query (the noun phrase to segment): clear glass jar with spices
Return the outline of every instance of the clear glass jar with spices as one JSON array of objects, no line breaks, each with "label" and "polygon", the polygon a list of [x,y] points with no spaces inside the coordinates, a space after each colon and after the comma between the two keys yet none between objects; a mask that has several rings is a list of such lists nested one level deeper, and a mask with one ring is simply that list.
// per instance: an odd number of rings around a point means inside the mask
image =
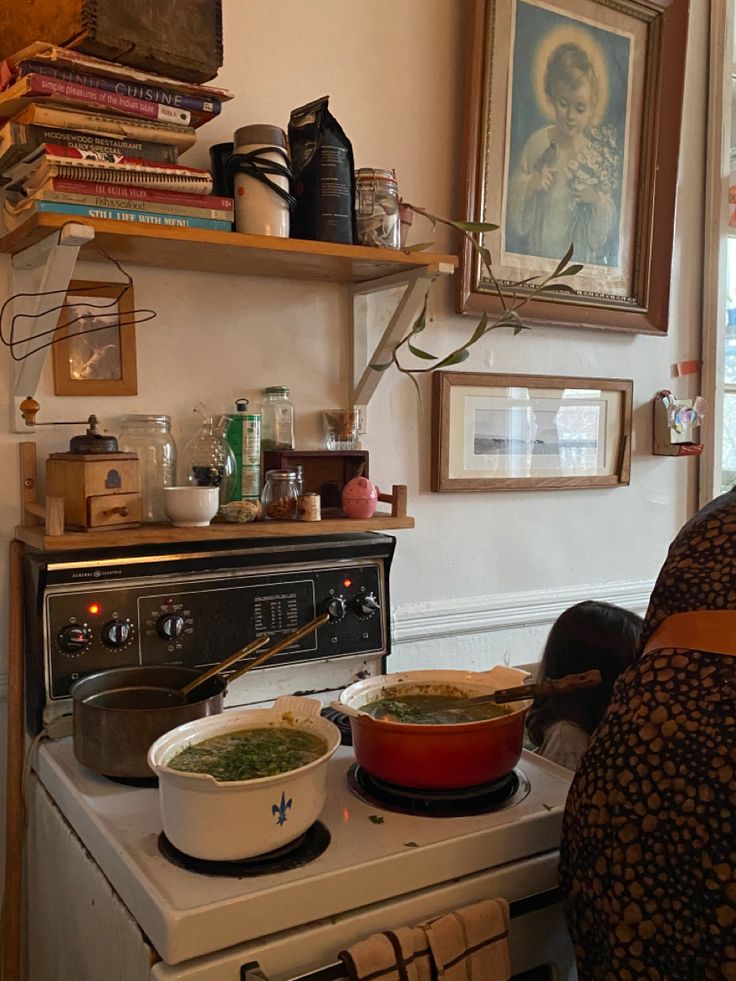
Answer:
[{"label": "clear glass jar with spices", "polygon": [[266,472],[264,485],[261,495],[261,502],[266,519],[281,520],[291,520],[297,518],[297,504],[299,493],[296,475],[294,471],[273,469]]},{"label": "clear glass jar with spices", "polygon": [[130,414],[121,416],[121,428],[117,446],[121,451],[137,453],[139,460],[142,503],[142,520],[149,522],[163,522],[167,520],[164,508],[163,488],[174,485],[176,469],[176,446],[171,431],[171,420],[169,415]]},{"label": "clear glass jar with spices", "polygon": [[294,407],[290,399],[290,391],[288,386],[271,386],[264,389],[261,407],[261,445],[263,450],[284,449],[294,449]]}]

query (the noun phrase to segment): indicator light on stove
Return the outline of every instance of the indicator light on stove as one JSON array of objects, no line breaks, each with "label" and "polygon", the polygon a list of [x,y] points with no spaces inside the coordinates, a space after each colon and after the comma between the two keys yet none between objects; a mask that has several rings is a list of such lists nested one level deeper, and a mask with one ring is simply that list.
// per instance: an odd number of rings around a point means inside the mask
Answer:
[{"label": "indicator light on stove", "polygon": [[348,578],[345,578],[342,583],[344,588],[348,588],[353,585],[352,584],[352,580]]},{"label": "indicator light on stove", "polygon": [[94,602],[89,604],[87,608],[87,612],[91,615],[99,615],[101,612],[101,604]]}]

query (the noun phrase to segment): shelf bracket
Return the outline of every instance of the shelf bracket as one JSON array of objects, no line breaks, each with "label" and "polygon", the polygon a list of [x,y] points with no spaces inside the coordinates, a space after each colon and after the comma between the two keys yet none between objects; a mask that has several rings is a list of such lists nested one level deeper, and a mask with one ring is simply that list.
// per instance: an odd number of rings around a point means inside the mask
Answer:
[{"label": "shelf bracket", "polygon": [[[447,262],[355,285],[352,289],[352,406],[366,407],[384,374],[370,367],[371,363],[384,363],[390,360],[394,346],[410,329],[420,312],[428,289],[436,277],[441,274],[452,274],[455,268]],[[371,355],[369,330],[369,301],[376,293],[403,288],[387,326]]]},{"label": "shelf bracket", "polygon": [[[14,256],[11,265],[11,295],[26,294],[13,301],[10,316],[25,315],[17,321],[13,340],[22,342],[15,349],[17,358],[34,349],[34,340],[45,331],[54,328],[58,319],[58,310],[49,310],[60,305],[71,280],[80,248],[94,239],[95,231],[91,226],[71,222]],[[34,429],[24,424],[19,407],[21,401],[27,396],[35,394],[48,350],[47,346],[20,361],[11,360],[11,431],[27,433]],[[56,297],[42,294],[56,292]],[[42,266],[40,278],[36,272]]]}]

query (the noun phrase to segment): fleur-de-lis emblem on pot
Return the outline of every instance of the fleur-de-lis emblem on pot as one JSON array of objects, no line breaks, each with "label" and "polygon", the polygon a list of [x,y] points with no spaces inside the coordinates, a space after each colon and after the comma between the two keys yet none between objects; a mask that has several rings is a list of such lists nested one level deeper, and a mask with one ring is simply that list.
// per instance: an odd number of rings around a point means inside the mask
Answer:
[{"label": "fleur-de-lis emblem on pot", "polygon": [[286,799],[284,792],[282,792],[280,804],[272,804],[272,814],[276,817],[278,826],[283,825],[287,819],[287,811],[292,807],[292,798]]}]

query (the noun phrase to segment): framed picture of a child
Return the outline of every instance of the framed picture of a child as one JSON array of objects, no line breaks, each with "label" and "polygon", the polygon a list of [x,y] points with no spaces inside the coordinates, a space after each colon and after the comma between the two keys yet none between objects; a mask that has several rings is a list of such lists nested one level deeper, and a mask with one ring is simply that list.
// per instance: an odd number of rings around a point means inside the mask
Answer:
[{"label": "framed picture of a child", "polygon": [[494,283],[470,243],[464,243],[459,280],[459,311],[500,310],[499,292],[520,297],[530,288],[523,282],[552,272],[572,244],[572,262],[583,264],[580,272],[566,281],[576,292],[548,293],[524,306],[522,318],[530,322],[604,328],[656,334],[667,334],[675,198],[688,14],[688,0],[538,0],[473,0],[467,64],[464,165],[465,219],[498,225],[482,241],[493,257]]}]

